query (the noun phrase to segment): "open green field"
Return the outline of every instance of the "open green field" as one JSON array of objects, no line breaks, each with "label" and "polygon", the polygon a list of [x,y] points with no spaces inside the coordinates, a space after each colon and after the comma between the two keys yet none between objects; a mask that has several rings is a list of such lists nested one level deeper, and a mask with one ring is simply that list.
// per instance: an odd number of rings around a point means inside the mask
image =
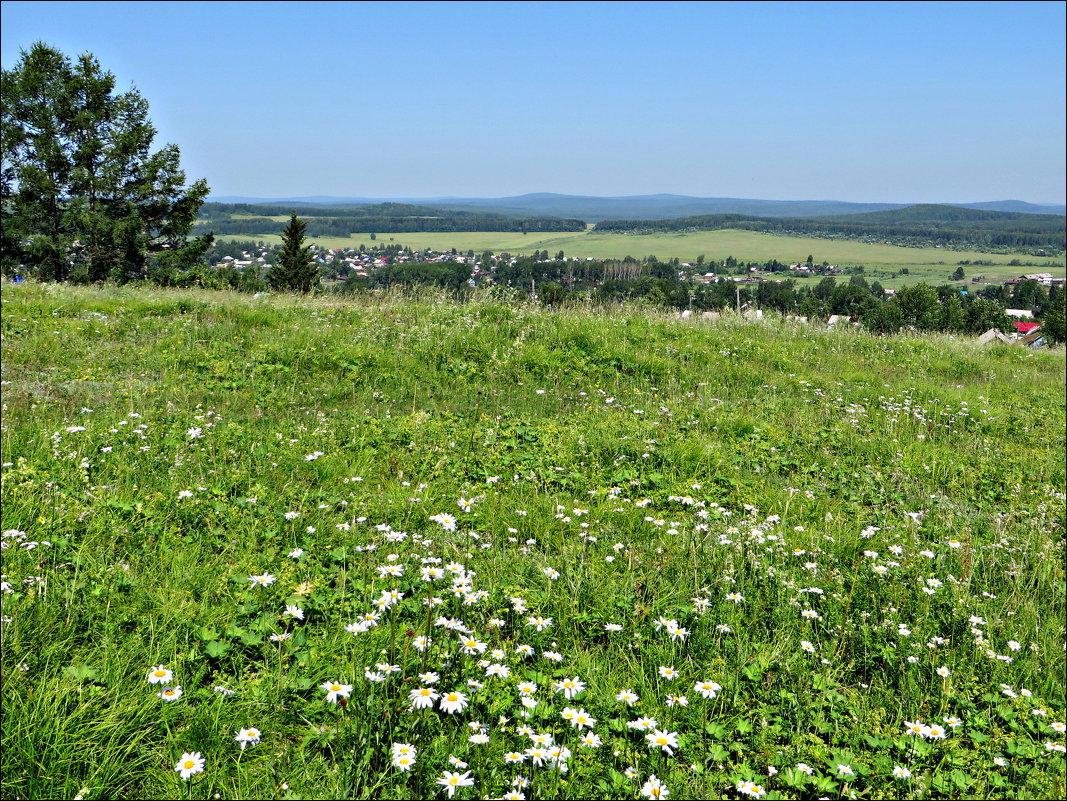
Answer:
[{"label": "open green field", "polygon": [[[309,240],[329,249],[400,243],[413,248],[443,250],[455,248],[459,251],[527,253],[545,249],[553,255],[562,249],[567,256],[589,257],[601,259],[655,255],[662,260],[675,257],[693,263],[702,253],[709,262],[721,261],[731,255],[741,261],[765,262],[774,259],[787,263],[804,263],[810,253],[817,263],[827,262],[840,267],[863,265],[869,278],[876,278],[887,286],[923,281],[934,284],[946,283],[960,261],[991,261],[992,265],[964,266],[968,279],[979,275],[1001,280],[1032,272],[1049,272],[1058,277],[1067,277],[1067,268],[1048,266],[1054,263],[1063,264],[1063,259],[1045,259],[1017,254],[996,254],[928,248],[911,248],[854,241],[780,236],[758,232],[734,230],[720,230],[678,234],[626,235],[589,232],[559,233],[543,236],[515,233],[433,233],[379,234],[374,242],[366,235],[354,234],[350,237],[323,237]],[[253,236],[222,236],[227,240],[254,239],[276,244],[280,242],[280,235]],[[1021,267],[1008,264],[1014,259],[1046,266]],[[901,268],[908,268],[909,275],[896,277]]]},{"label": "open green field", "polygon": [[980,347],[972,340],[827,331],[777,320],[692,322],[645,309],[552,311],[485,292],[463,305],[437,294],[387,294],[347,299],[2,283],[0,528],[4,547],[0,631],[0,797],[7,798],[744,798],[1063,798],[1065,783],[1065,519],[1067,515],[1065,350]]}]

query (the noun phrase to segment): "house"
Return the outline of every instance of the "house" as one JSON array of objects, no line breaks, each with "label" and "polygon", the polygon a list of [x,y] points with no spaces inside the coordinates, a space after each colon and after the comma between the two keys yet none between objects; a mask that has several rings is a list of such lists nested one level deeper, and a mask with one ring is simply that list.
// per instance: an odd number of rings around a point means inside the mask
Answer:
[{"label": "house", "polygon": [[996,328],[991,328],[980,336],[978,339],[979,344],[984,345],[997,342],[1001,342],[1007,344],[1012,344],[1012,340]]},{"label": "house", "polygon": [[1006,316],[1010,317],[1033,318],[1033,312],[1028,309],[1010,309],[1005,309]]}]

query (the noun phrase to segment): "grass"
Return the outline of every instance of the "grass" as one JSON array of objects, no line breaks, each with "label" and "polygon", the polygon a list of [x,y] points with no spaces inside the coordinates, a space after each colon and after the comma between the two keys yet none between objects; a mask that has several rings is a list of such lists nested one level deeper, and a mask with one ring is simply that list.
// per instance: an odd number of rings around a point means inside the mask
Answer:
[{"label": "grass", "polygon": [[[484,292],[462,306],[436,294],[324,299],[22,284],[2,286],[3,463],[2,786],[3,798],[443,797],[445,770],[472,776],[457,798],[500,797],[526,780],[525,796],[637,798],[653,773],[675,796],[1060,797],[1064,791],[1065,352],[978,347],[972,341],[825,331],[777,321],[690,323],[643,309],[549,311]],[[417,687],[462,691],[470,705],[457,714],[408,708]],[[162,664],[183,692],[169,703],[147,676]],[[673,754],[649,745],[638,716],[654,717]],[[183,782],[174,763],[197,751],[206,767]],[[523,725],[569,751],[540,756]],[[418,750],[410,772],[394,767],[394,743]],[[590,730],[566,722],[567,707],[597,719]],[[252,726],[262,737],[242,751],[234,737]],[[538,684],[532,708],[521,700],[520,681]],[[585,689],[568,699],[562,683],[575,677]],[[907,722],[944,728],[913,737]],[[331,704],[323,686],[351,687]],[[632,708],[616,697],[628,689],[641,698]],[[378,624],[363,631],[355,624],[376,611]]]},{"label": "grass", "polygon": [[[764,263],[772,259],[787,263],[804,263],[810,254],[818,264],[824,261],[840,267],[863,265],[869,279],[878,279],[887,287],[922,281],[935,285],[948,282],[959,261],[990,261],[991,265],[964,265],[968,279],[981,275],[991,279],[1007,279],[1029,272],[1049,272],[1058,277],[1067,276],[1067,268],[1050,264],[1063,264],[1063,258],[1049,259],[1018,254],[997,254],[929,248],[911,248],[854,241],[780,236],[766,233],[735,230],[721,230],[678,234],[623,235],[591,232],[559,233],[544,236],[516,233],[425,233],[379,234],[373,242],[368,235],[353,234],[349,237],[321,237],[310,240],[329,249],[369,247],[400,243],[411,248],[445,250],[454,248],[463,253],[473,249],[478,254],[484,251],[522,253],[546,250],[553,255],[561,250],[569,257],[608,259],[654,255],[661,259],[676,258],[693,263],[702,253],[709,262],[722,261],[732,255],[740,261]],[[235,235],[219,237],[228,240],[252,239],[278,245],[280,237],[276,235],[246,236]],[[1015,260],[1042,265],[1038,267],[1011,266],[1010,261]],[[899,275],[901,268],[908,268],[910,275]]]}]

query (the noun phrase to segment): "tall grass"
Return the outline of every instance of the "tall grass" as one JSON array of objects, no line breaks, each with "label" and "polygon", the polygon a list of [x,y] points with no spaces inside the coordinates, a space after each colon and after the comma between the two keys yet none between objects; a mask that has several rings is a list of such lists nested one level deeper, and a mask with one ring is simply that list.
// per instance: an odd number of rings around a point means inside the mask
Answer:
[{"label": "tall grass", "polygon": [[[878,337],[770,321],[687,322],[644,309],[550,311],[481,295],[460,306],[432,293],[339,300],[23,284],[2,286],[3,456],[2,791],[3,797],[422,797],[446,794],[445,770],[474,779],[458,797],[639,797],[664,782],[672,796],[1057,797],[1063,794],[1065,421],[1064,352],[980,347],[948,337]],[[462,712],[412,708],[411,690],[463,691],[470,703]],[[643,715],[678,740],[668,755],[630,725]],[[570,751],[540,757],[524,725]],[[205,769],[183,781],[174,763],[196,751]],[[393,744],[417,748],[413,769],[395,766]],[[567,707],[597,719],[591,729],[576,728],[562,716]],[[569,700],[555,684],[575,677],[585,689]],[[538,684],[532,709],[521,701],[520,681]],[[234,738],[252,726],[262,737],[243,750]],[[167,686],[148,683],[150,669],[171,670]],[[322,684],[352,686],[332,704]],[[422,580],[422,568],[451,569],[444,579]],[[360,633],[354,624],[375,610],[378,624]],[[694,683],[715,681],[720,691],[705,699]],[[181,697],[167,702],[156,693],[180,684]],[[616,697],[626,689],[641,697],[632,708]],[[467,636],[486,646],[464,653]]]}]

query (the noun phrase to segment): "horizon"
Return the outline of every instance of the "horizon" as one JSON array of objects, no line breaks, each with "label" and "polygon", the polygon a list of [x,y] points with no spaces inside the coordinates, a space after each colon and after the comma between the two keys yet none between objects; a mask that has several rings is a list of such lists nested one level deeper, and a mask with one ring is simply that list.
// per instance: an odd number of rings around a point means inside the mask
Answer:
[{"label": "horizon", "polygon": [[[675,198],[693,200],[707,200],[782,203],[830,203],[904,205],[955,205],[989,203],[1023,203],[1036,206],[1063,206],[1067,204],[1051,202],[1036,202],[1018,198],[990,198],[950,201],[944,200],[896,201],[870,200],[844,200],[837,198],[796,197],[786,198],[768,198],[692,195],[669,192],[655,192],[619,195],[604,195],[542,191],[531,191],[508,195],[414,195],[392,196],[338,195],[309,194],[305,195],[281,195],[266,197],[251,195],[229,194],[221,196],[250,200],[281,201],[363,201],[372,202],[439,201],[507,200],[534,197],[552,197],[599,200],[623,200],[665,198]],[[216,193],[212,192],[208,198],[208,202],[218,202]]]},{"label": "horizon", "polygon": [[214,196],[273,198],[478,199],[543,194],[598,198],[629,198],[663,194],[692,198],[894,204],[1022,202],[1060,207],[1067,199],[1067,9],[1063,3],[451,3],[271,4],[160,2],[139,6],[134,16],[125,2],[3,2],[0,60],[6,71],[16,66],[21,52],[41,40],[72,58],[89,51],[116,77],[116,92],[137,86],[158,132],[154,145],[178,144],[188,182],[205,177]]}]

